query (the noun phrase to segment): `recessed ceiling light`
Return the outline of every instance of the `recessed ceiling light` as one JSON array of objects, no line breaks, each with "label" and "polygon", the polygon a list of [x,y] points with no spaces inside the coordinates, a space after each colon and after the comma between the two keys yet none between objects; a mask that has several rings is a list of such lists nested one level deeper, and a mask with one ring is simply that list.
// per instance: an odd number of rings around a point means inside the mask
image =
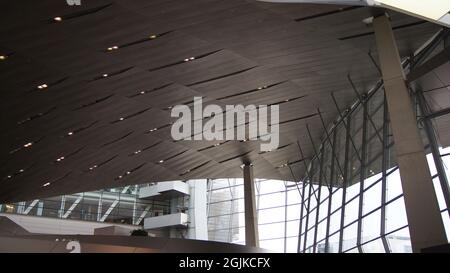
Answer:
[{"label": "recessed ceiling light", "polygon": [[0,55],[0,60],[4,60],[8,57],[6,55]]},{"label": "recessed ceiling light", "polygon": [[363,23],[367,25],[371,25],[373,23],[374,17],[372,16],[373,17],[364,18],[362,21]]},{"label": "recessed ceiling light", "polygon": [[101,76],[103,77],[108,77],[108,73],[107,75],[106,73]]},{"label": "recessed ceiling light", "polygon": [[150,39],[154,39],[158,36],[155,35],[152,35],[151,34]]},{"label": "recessed ceiling light", "polygon": [[128,175],[132,173],[129,171],[126,172],[127,176]]},{"label": "recessed ceiling light", "polygon": [[118,119],[121,121],[123,121],[125,119],[122,117]]},{"label": "recessed ceiling light", "polygon": [[46,187],[50,185],[52,183],[46,182],[48,183],[43,184],[43,187]]},{"label": "recessed ceiling light", "polygon": [[62,17],[61,17],[57,16],[59,17],[54,17],[54,21],[60,22],[61,20],[62,22]]},{"label": "recessed ceiling light", "polygon": [[27,148],[33,145],[33,144],[34,143],[30,142],[23,145],[26,149]]},{"label": "recessed ceiling light", "polygon": [[191,61],[195,59],[195,57],[190,57],[183,60],[186,62]]},{"label": "recessed ceiling light", "polygon": [[158,163],[163,163],[165,161],[163,160],[159,160]]},{"label": "recessed ceiling light", "polygon": [[116,50],[120,47],[116,46],[113,46],[106,49],[109,51]]},{"label": "recessed ceiling light", "polygon": [[145,91],[141,91],[140,94],[143,94],[141,95],[145,94]]},{"label": "recessed ceiling light", "polygon": [[74,134],[73,132],[69,132],[69,133],[66,134],[70,136]]},{"label": "recessed ceiling light", "polygon": [[10,175],[7,176],[8,180],[9,179],[13,177]]},{"label": "recessed ceiling light", "polygon": [[36,87],[39,89],[44,89],[48,87],[48,85],[44,83],[45,84],[39,85]]},{"label": "recessed ceiling light", "polygon": [[20,173],[24,172],[24,169],[20,169],[19,171]]}]

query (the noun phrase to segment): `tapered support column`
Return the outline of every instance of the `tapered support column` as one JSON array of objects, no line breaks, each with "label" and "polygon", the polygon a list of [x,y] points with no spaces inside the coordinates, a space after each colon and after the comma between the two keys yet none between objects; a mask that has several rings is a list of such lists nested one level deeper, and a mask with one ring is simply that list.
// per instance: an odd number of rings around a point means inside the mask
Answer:
[{"label": "tapered support column", "polygon": [[373,24],[385,91],[395,145],[395,150],[400,173],[413,252],[419,252],[425,248],[448,243],[444,227],[426,158],[424,148],[417,124],[400,59],[390,22],[385,14],[374,19]]},{"label": "tapered support column", "polygon": [[245,230],[246,246],[260,247],[259,246],[258,224],[255,197],[256,199],[255,188],[254,183],[253,170],[251,165],[244,165],[243,172],[244,170],[244,194],[245,216]]}]

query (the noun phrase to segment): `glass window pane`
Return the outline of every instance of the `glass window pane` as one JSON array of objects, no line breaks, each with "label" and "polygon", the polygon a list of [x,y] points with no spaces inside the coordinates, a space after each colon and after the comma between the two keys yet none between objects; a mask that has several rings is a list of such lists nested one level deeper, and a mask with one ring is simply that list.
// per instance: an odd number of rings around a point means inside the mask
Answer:
[{"label": "glass window pane", "polygon": [[[297,204],[301,202],[300,194],[297,188],[295,187],[291,188],[289,188],[289,190],[287,194],[288,195],[287,200],[288,198],[287,203],[288,205],[293,204]],[[301,192],[301,185],[299,185],[300,190]]]},{"label": "glass window pane", "polygon": [[258,180],[262,182],[259,183],[259,194],[271,193],[276,192],[285,191],[285,186],[284,181],[278,180]]},{"label": "glass window pane", "polygon": [[339,250],[339,233],[333,234],[335,235],[330,236],[329,240],[328,253],[337,253]]},{"label": "glass window pane", "polygon": [[320,223],[319,224],[317,228],[317,241],[319,241],[325,238],[326,232],[326,227],[327,221],[325,220]]},{"label": "glass window pane", "polygon": [[321,205],[320,203],[319,210],[319,220],[325,219],[327,217],[328,213],[328,207],[329,201],[327,198]]},{"label": "glass window pane", "polygon": [[278,207],[280,208],[267,209],[263,209],[258,211],[258,223],[260,224],[276,222],[284,221],[285,219],[285,207]]},{"label": "glass window pane", "polygon": [[297,253],[298,238],[297,237],[293,237],[291,238],[287,238],[286,241],[286,252],[289,253]]},{"label": "glass window pane", "polygon": [[291,205],[287,206],[287,219],[285,220],[291,220],[298,219],[300,218],[301,206],[300,204],[296,205]]},{"label": "glass window pane", "polygon": [[354,221],[358,218],[359,201],[359,197],[357,197],[345,206],[345,216],[344,225],[347,225]]},{"label": "glass window pane", "polygon": [[363,197],[363,215],[364,215],[377,208],[381,206],[381,202],[382,184],[381,182],[378,182],[369,189],[364,192]]},{"label": "glass window pane", "polygon": [[209,240],[223,242],[229,242],[229,236],[230,230],[228,229],[224,229],[226,230],[220,230],[208,231],[208,236]]},{"label": "glass window pane", "polygon": [[386,206],[386,232],[389,232],[404,226],[408,224],[407,219],[405,208],[404,199],[403,197],[400,198],[391,203]]},{"label": "glass window pane", "polygon": [[349,200],[355,196],[359,194],[360,190],[360,185],[361,184],[357,183],[352,185],[351,186],[346,188],[346,200]]},{"label": "glass window pane", "polygon": [[401,183],[400,174],[398,168],[397,170],[390,174],[387,178],[387,201],[388,201],[394,198],[403,193]]},{"label": "glass window pane", "polygon": [[232,213],[231,206],[231,202],[228,201],[226,202],[213,203],[209,205],[209,216],[216,216],[221,215],[228,214]]},{"label": "glass window pane", "polygon": [[450,218],[447,211],[442,212],[441,214],[443,221],[446,232],[447,238],[449,241],[450,243]]},{"label": "glass window pane", "polygon": [[273,193],[259,196],[259,209],[265,208],[269,208],[277,206],[284,206],[285,204],[285,193],[283,192],[279,192],[277,193]]},{"label": "glass window pane", "polygon": [[286,235],[287,237],[292,236],[298,236],[299,228],[299,220],[295,220],[297,221],[290,221],[286,223],[287,225]]},{"label": "glass window pane", "polygon": [[340,229],[341,215],[342,210],[340,208],[339,210],[332,214],[331,213],[330,220],[330,233],[332,233]]},{"label": "glass window pane", "polygon": [[284,239],[276,239],[274,240],[261,240],[260,243],[260,247],[262,248],[271,250],[277,252],[284,252]]},{"label": "glass window pane", "polygon": [[362,246],[364,252],[367,253],[385,253],[385,251],[381,238],[379,238]]},{"label": "glass window pane", "polygon": [[380,236],[381,220],[381,210],[378,210],[364,217],[363,216],[362,223],[362,243],[369,241]]},{"label": "glass window pane", "polygon": [[316,188],[314,184],[311,190],[311,194],[309,203],[309,207],[310,211],[316,207],[317,203],[317,192],[314,191],[318,188],[317,187]]},{"label": "glass window pane", "polygon": [[352,248],[356,246],[357,236],[357,223],[355,223],[351,225],[344,229],[343,240],[343,251],[345,251]]},{"label": "glass window pane", "polygon": [[433,183],[436,195],[438,201],[439,207],[441,211],[445,209],[446,209],[447,206],[446,205],[444,196],[442,190],[442,186],[441,188],[439,177],[435,177],[433,180]]},{"label": "glass window pane", "polygon": [[343,192],[342,188],[339,188],[337,191],[332,194],[332,212],[339,208],[341,208],[342,204],[342,196]]},{"label": "glass window pane", "polygon": [[260,240],[278,238],[283,238],[284,236],[285,228],[285,224],[283,221],[282,223],[278,223],[270,224],[259,225],[259,236]]},{"label": "glass window pane", "polygon": [[229,188],[223,188],[225,189],[220,189],[211,191],[210,194],[210,202],[212,203],[221,201],[230,200],[232,199],[231,193]]},{"label": "glass window pane", "polygon": [[308,229],[314,226],[315,225],[316,215],[316,209],[312,210],[314,211],[310,211],[309,215],[308,224]]},{"label": "glass window pane", "polygon": [[394,233],[387,236],[386,236],[390,249],[392,253],[411,253],[412,249],[410,240],[409,231],[407,227],[406,227]]},{"label": "glass window pane", "polygon": [[212,185],[212,189],[217,189],[222,188],[229,187],[229,183],[228,179],[213,179],[215,180],[211,180]]},{"label": "glass window pane", "polygon": [[[306,248],[312,247],[313,246],[314,238],[314,229],[312,229],[307,232],[307,239]],[[313,251],[311,248],[311,252]]]}]

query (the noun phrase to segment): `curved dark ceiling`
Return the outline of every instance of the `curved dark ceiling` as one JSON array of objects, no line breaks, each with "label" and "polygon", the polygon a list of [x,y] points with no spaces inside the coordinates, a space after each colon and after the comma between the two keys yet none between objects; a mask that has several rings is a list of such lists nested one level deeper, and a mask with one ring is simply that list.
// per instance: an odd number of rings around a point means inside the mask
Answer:
[{"label": "curved dark ceiling", "polygon": [[[355,96],[347,77],[348,73],[361,92],[370,88],[380,76],[367,52],[377,58],[372,30],[361,22],[372,13],[369,8],[346,8],[324,5],[276,4],[237,0],[136,0],[82,0],[82,6],[68,6],[64,0],[40,1],[3,1],[0,20],[0,54],[6,57],[0,61],[1,146],[0,157],[0,202],[23,200],[156,181],[203,178],[242,177],[241,164],[245,161],[253,162],[255,177],[291,180],[299,180],[305,168],[296,142],[300,142],[305,158],[313,156],[312,145],[305,129],[307,123],[317,146],[324,130],[316,109],[321,111],[327,125],[338,115],[329,93],[334,92],[342,109],[349,106]],[[201,141],[173,141],[170,135],[170,106],[191,102],[194,96],[203,96],[205,102],[217,104],[280,104],[280,149],[261,154],[258,142],[229,141],[224,143]],[[402,57],[409,55],[435,32],[439,26],[397,13],[390,13]],[[187,63],[183,59],[197,57]]]}]

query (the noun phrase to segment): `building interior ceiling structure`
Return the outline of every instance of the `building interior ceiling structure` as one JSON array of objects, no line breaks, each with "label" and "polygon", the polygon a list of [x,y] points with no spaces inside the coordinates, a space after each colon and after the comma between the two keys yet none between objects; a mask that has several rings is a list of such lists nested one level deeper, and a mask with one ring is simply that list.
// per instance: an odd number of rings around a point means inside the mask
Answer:
[{"label": "building interior ceiling structure", "polygon": [[[66,1],[43,0],[39,1],[4,1],[0,21],[0,89],[1,100],[0,203],[32,199],[156,181],[242,177],[242,163],[253,163],[255,177],[299,181],[305,170],[303,160],[309,160],[315,153],[307,128],[315,145],[319,145],[324,132],[321,117],[327,127],[339,116],[332,93],[342,111],[356,99],[351,81],[360,93],[367,92],[381,78],[376,65],[378,60],[372,27],[362,21],[372,15],[373,8],[329,5],[268,3],[250,0],[134,0],[84,0],[80,6],[68,6]],[[258,141],[172,141],[170,108],[183,103],[192,107],[193,96],[202,96],[205,104],[280,105],[280,144],[278,149],[261,153]],[[409,56],[443,27],[421,19],[391,11],[390,15],[401,57]],[[443,107],[448,98],[449,75],[441,78],[439,70],[413,83],[424,90],[437,90],[442,92],[428,92],[426,96],[436,96],[435,108]]]}]

